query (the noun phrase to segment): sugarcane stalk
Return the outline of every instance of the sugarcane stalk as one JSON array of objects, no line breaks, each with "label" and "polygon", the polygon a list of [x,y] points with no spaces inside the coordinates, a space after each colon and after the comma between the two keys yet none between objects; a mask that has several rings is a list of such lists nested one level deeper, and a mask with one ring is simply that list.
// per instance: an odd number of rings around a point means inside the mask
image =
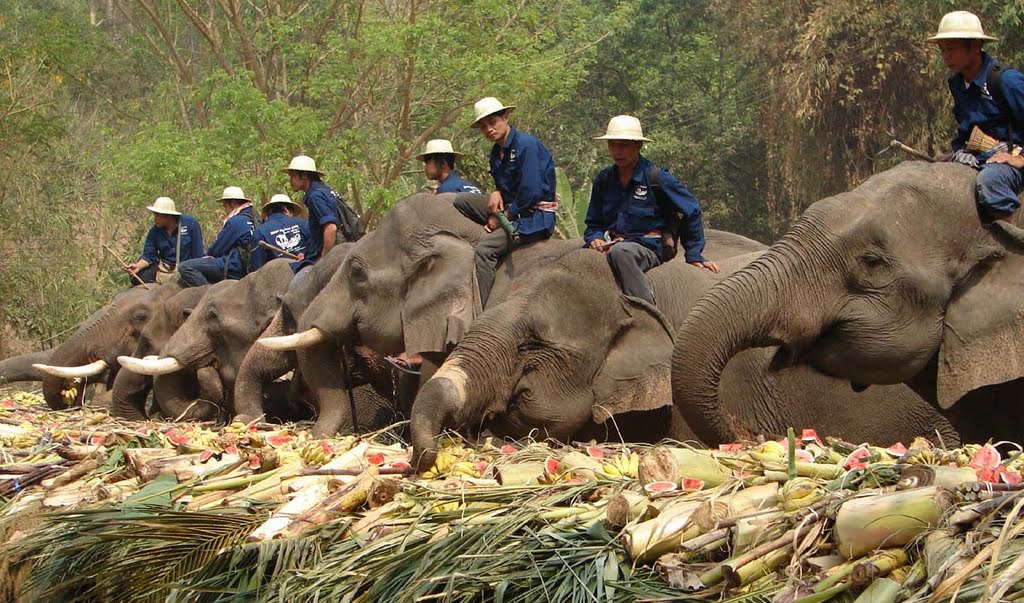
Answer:
[{"label": "sugarcane stalk", "polygon": [[732,550],[736,552],[744,551],[766,538],[777,538],[785,529],[783,522],[779,521],[785,514],[781,511],[773,511],[768,514],[739,519],[732,528],[731,532],[732,538]]},{"label": "sugarcane stalk", "polygon": [[1018,496],[1018,492],[1008,492],[990,500],[984,501],[968,507],[960,508],[951,515],[947,522],[948,525],[962,530],[967,529],[976,522],[988,514],[1008,503],[1009,501]]},{"label": "sugarcane stalk", "polygon": [[737,588],[772,572],[792,556],[792,548],[787,546],[772,551],[738,567],[734,567],[723,564],[723,572],[726,577],[726,581],[731,588]]},{"label": "sugarcane stalk", "polygon": [[[349,476],[354,477],[359,476],[363,473],[363,469],[328,469],[320,468],[316,469],[307,467],[302,469],[302,475],[307,476]],[[378,469],[380,475],[390,475],[409,476],[417,474],[415,468],[410,467],[405,468],[384,467]]]},{"label": "sugarcane stalk", "polygon": [[107,448],[101,445],[97,446],[92,445],[66,444],[57,448],[56,453],[64,459],[75,461],[82,461],[92,457],[105,457]]},{"label": "sugarcane stalk", "polygon": [[850,574],[850,580],[854,587],[862,587],[867,585],[878,578],[886,576],[899,567],[906,565],[909,560],[906,550],[902,548],[891,548],[873,553],[870,558],[855,565]]},{"label": "sugarcane stalk", "polygon": [[[834,479],[843,474],[844,470],[840,465],[835,464],[817,463],[802,461],[794,461],[797,476],[804,477],[811,477],[821,479]],[[774,455],[750,451],[749,456],[762,464],[767,471],[783,472],[788,476],[788,464]]]},{"label": "sugarcane stalk", "polygon": [[97,458],[94,457],[80,462],[54,479],[52,488],[59,488],[76,481],[99,468],[100,465],[105,461],[105,457]]},{"label": "sugarcane stalk", "polygon": [[192,493],[200,493],[218,491],[233,490],[243,487],[247,487],[253,484],[261,482],[271,477],[275,476],[280,469],[276,469],[269,472],[256,474],[242,475],[210,482],[206,482],[192,488]]},{"label": "sugarcane stalk", "polygon": [[730,586],[734,588],[747,582],[751,574],[743,570],[744,566],[750,565],[773,555],[781,549],[785,550],[787,555],[790,548],[804,536],[819,525],[815,522],[807,522],[775,539],[736,556],[722,563],[723,574]]},{"label": "sugarcane stalk", "polygon": [[379,474],[376,466],[370,465],[362,474],[344,488],[330,495],[318,504],[302,513],[287,525],[280,533],[280,537],[287,538],[296,537],[310,528],[328,521],[338,514],[354,511],[366,501],[373,483]]},{"label": "sugarcane stalk", "polygon": [[[816,593],[822,593],[831,589],[841,581],[845,580],[850,574],[860,560],[850,560],[830,570],[825,577],[818,581],[811,589]],[[847,589],[852,584],[846,583]]]},{"label": "sugarcane stalk", "polygon": [[840,554],[848,558],[857,558],[882,546],[892,547],[905,545],[928,528],[936,526],[944,513],[953,503],[952,494],[947,490],[930,487],[879,495],[859,496],[845,501],[840,507],[836,517],[833,531]]},{"label": "sugarcane stalk", "polygon": [[875,580],[855,599],[854,603],[895,603],[900,590],[900,583],[886,577],[882,577]]}]

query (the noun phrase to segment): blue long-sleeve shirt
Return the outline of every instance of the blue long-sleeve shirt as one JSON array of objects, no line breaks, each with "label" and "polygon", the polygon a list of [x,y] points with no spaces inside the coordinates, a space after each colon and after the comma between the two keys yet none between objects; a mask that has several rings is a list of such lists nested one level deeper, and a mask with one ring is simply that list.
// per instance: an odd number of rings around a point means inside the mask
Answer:
[{"label": "blue long-sleeve shirt", "polygon": [[253,235],[250,250],[250,270],[255,271],[271,260],[283,257],[279,253],[260,246],[258,242],[262,241],[295,255],[305,253],[310,240],[310,234],[307,221],[281,212],[277,212],[269,215],[266,221],[257,228]]},{"label": "blue long-sleeve shirt", "polygon": [[451,171],[445,179],[440,182],[436,191],[438,194],[451,192],[458,193],[464,192],[480,194],[480,189],[468,181],[462,178],[457,171]]},{"label": "blue long-sleeve shirt", "polygon": [[[990,70],[995,60],[986,53],[982,53],[983,62],[978,74],[971,82],[966,82],[962,74],[956,73],[949,78],[949,86],[953,100],[953,113],[957,123],[957,133],[952,142],[953,151],[964,149],[974,126],[978,126],[986,134],[1002,141],[1007,141],[1009,117],[1000,108],[987,89],[987,82]],[[1013,126],[1014,144],[1024,146],[1024,74],[1015,69],[1004,69],[1001,78],[1002,90],[1014,119]]]},{"label": "blue long-sleeve shirt", "polygon": [[203,257],[203,241],[201,228],[197,220],[190,215],[183,214],[178,217],[178,226],[170,233],[156,226],[151,227],[147,234],[140,259],[146,260],[150,265],[154,265],[161,261],[173,268],[176,264],[176,255],[178,251],[178,235],[180,226],[181,238],[180,261]]},{"label": "blue long-sleeve shirt", "polygon": [[546,147],[534,137],[511,127],[504,144],[494,144],[490,156],[490,171],[497,189],[502,195],[505,207],[519,234],[526,235],[543,232],[550,236],[554,230],[556,215],[553,211],[544,211],[536,209],[538,202],[555,201],[556,183],[554,160]]},{"label": "blue long-sleeve shirt", "polygon": [[[584,244],[589,245],[594,239],[603,239],[605,231],[611,231],[629,241],[637,242],[649,248],[662,257],[662,236],[652,234],[664,230],[667,226],[667,208],[662,208],[650,184],[650,178],[654,165],[642,155],[634,169],[630,180],[624,188],[620,182],[616,166],[612,165],[601,170],[594,178],[591,196],[585,221],[587,227],[584,234]],[[666,169],[659,167],[658,182],[672,206],[671,210],[680,213],[683,218],[679,243],[685,251],[685,262],[706,261],[702,254],[705,244],[704,227],[700,203],[688,189]]]},{"label": "blue long-sleeve shirt", "polygon": [[[333,192],[325,183],[313,181],[305,193],[303,201],[307,208],[308,214],[308,226],[310,233],[310,240],[303,265],[308,265],[316,262],[323,253],[323,228],[329,224],[339,225],[340,221]],[[341,242],[337,238],[335,242]]]},{"label": "blue long-sleeve shirt", "polygon": [[251,206],[243,209],[236,215],[227,220],[217,237],[207,250],[206,255],[218,260],[219,266],[223,269],[227,264],[227,277],[235,279],[240,278],[244,275],[241,259],[240,249],[247,249],[251,241],[254,229],[253,210]]}]

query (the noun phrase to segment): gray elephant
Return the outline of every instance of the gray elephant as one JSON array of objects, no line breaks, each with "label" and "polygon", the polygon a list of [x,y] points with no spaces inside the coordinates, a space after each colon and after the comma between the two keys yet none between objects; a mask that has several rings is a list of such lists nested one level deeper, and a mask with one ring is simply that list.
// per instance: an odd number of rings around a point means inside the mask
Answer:
[{"label": "gray elephant", "polygon": [[125,369],[141,374],[157,376],[183,371],[196,371],[209,366],[215,366],[224,388],[224,408],[206,404],[195,405],[184,418],[191,420],[206,420],[214,417],[222,410],[233,414],[232,399],[236,374],[249,348],[268,325],[279,307],[279,298],[285,291],[293,275],[288,259],[273,260],[257,271],[240,280],[223,281],[212,286],[181,326],[174,333],[162,348],[160,358],[137,358],[122,355],[117,359]]},{"label": "gray elephant", "polygon": [[[761,252],[729,257],[715,246],[712,234],[705,254],[721,264],[721,276],[676,260],[648,272],[659,308],[620,294],[605,258],[593,250],[581,250],[560,260],[545,273],[517,284],[519,295],[489,309],[479,317],[458,347],[417,396],[411,417],[414,456],[421,471],[433,464],[435,439],[445,429],[487,431],[501,436],[522,437],[530,434],[562,440],[595,438],[653,442],[665,437],[692,439],[693,432],[672,404],[670,386],[673,334],[702,294],[728,274],[752,262]],[[753,349],[729,363],[721,384],[729,393],[728,408],[764,433],[783,434],[787,426],[810,427],[859,441],[869,437],[890,442],[940,430],[949,441],[957,441],[953,427],[908,388],[896,385],[855,395],[845,383],[801,367],[771,373],[771,352]],[[703,323],[704,330],[726,329],[725,323]],[[752,309],[736,308],[737,316]]]},{"label": "gray elephant", "polygon": [[[379,428],[397,420],[395,403],[396,377],[390,367],[380,357],[364,347],[344,346],[321,346],[314,350],[278,351],[257,345],[250,348],[240,366],[235,384],[235,420],[247,423],[268,412],[280,412],[280,406],[270,409],[266,404],[267,392],[281,377],[294,370],[293,387],[287,406],[296,418],[302,415],[303,407],[310,402],[319,409],[318,396],[340,382],[347,399],[350,387],[352,398],[347,401],[348,407],[355,408],[357,424],[342,421],[338,429]],[[327,284],[341,265],[354,244],[346,243],[334,247],[282,296],[280,307],[261,337],[276,337],[294,333],[306,308]]]},{"label": "gray elephant", "polygon": [[[45,375],[43,379],[43,394],[48,405],[55,410],[68,406],[62,396],[69,380],[103,381],[111,388],[120,366],[117,362],[117,356],[131,353],[136,347],[139,334],[157,307],[181,288],[176,278],[160,285],[150,285],[148,289],[136,287],[120,292],[110,303],[94,313],[80,325],[74,334],[51,351],[48,362],[35,367]],[[85,388],[80,388],[78,403],[82,402]]]},{"label": "gray elephant", "polygon": [[[182,371],[153,377],[126,370],[117,373],[112,390],[111,415],[136,420],[147,418],[146,400],[152,390],[155,408],[162,417],[175,418],[186,413],[193,404],[204,404],[208,402],[219,405],[223,403],[224,393],[219,377],[213,368],[206,367],[197,371]],[[209,286],[185,288],[168,299],[155,310],[140,334],[133,356],[139,358],[159,354],[169,339],[184,322],[208,290]]]},{"label": "gray elephant", "polygon": [[0,383],[6,383],[40,381],[44,379],[45,374],[33,365],[49,363],[52,350],[43,350],[45,351],[32,352],[10,357],[0,361]]},{"label": "gray elephant", "polygon": [[[760,258],[713,288],[697,305],[679,331],[673,362],[674,401],[702,438],[711,443],[734,439],[741,421],[728,412],[720,386],[723,368],[731,357],[751,347],[779,346],[774,365],[805,364],[862,388],[870,384],[906,383],[946,414],[965,440],[1006,439],[1019,441],[1024,434],[1021,399],[1024,368],[1024,263],[1018,225],[1004,222],[982,224],[975,206],[975,171],[960,165],[910,162],[874,176],[850,192],[819,201],[810,207],[787,234]],[[727,326],[712,332],[702,327],[709,322]]]}]

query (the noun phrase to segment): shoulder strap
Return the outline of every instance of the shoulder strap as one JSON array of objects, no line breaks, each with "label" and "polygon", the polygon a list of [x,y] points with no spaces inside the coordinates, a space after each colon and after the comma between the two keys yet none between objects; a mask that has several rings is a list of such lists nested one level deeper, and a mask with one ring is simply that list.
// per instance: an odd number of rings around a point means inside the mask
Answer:
[{"label": "shoulder strap", "polygon": [[671,213],[671,204],[668,200],[665,192],[660,182],[660,166],[652,165],[648,173],[648,182],[651,189],[654,194],[657,201],[661,206],[662,210],[667,213]]},{"label": "shoulder strap", "polygon": [[997,61],[994,60],[987,77],[986,84],[989,93],[994,101],[1002,112],[1007,115],[1008,127],[1008,143],[1011,149],[1013,147],[1015,119],[1013,112],[1006,98],[1002,83],[1002,78],[1003,74],[1007,68]]}]

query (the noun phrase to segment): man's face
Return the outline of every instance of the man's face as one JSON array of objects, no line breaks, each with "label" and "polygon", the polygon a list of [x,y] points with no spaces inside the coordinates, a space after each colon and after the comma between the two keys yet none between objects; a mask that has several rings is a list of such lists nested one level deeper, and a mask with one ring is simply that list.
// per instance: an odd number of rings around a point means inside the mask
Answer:
[{"label": "man's face", "polygon": [[303,186],[307,179],[305,175],[297,171],[292,170],[288,172],[289,175],[290,185],[293,191],[298,191],[303,190]]},{"label": "man's face", "polygon": [[168,215],[154,212],[153,214],[154,218],[154,225],[161,229],[167,230],[173,222],[174,218]]},{"label": "man's face", "polygon": [[508,122],[508,118],[506,114],[493,114],[483,118],[478,122],[477,126],[481,131],[485,138],[491,142],[496,143],[501,142],[507,135],[510,128]]},{"label": "man's face", "polygon": [[424,170],[426,178],[430,180],[439,180],[440,178],[439,160],[430,156],[425,156],[423,160],[424,162]]},{"label": "man's face", "polygon": [[937,41],[941,57],[948,70],[955,73],[962,73],[973,66],[980,60],[981,44],[980,40],[947,39]]},{"label": "man's face", "polygon": [[608,147],[609,153],[614,164],[618,167],[628,167],[634,165],[638,160],[642,143],[638,141],[614,140],[608,140]]}]

